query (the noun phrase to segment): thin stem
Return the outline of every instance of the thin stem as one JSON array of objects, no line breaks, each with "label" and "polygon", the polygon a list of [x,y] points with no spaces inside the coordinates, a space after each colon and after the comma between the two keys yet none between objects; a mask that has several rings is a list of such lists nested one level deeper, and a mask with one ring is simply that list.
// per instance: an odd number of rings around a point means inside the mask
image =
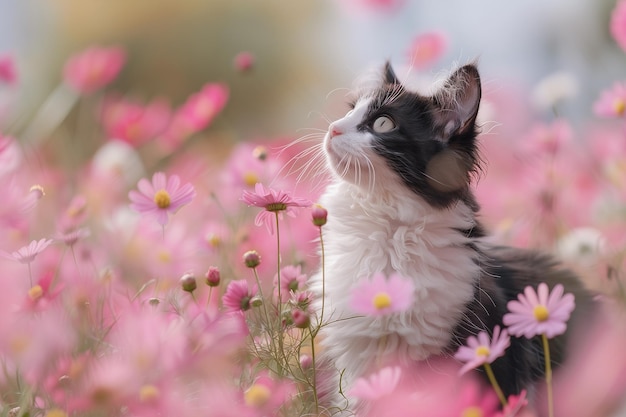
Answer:
[{"label": "thin stem", "polygon": [[547,389],[548,405],[548,413],[549,417],[554,417],[554,406],[553,402],[552,381],[552,372],[550,354],[548,339],[546,335],[542,333],[542,339],[544,351],[545,365],[545,372]]},{"label": "thin stem", "polygon": [[317,392],[316,381],[316,367],[315,344],[315,337],[309,325],[309,332],[311,343],[311,354],[312,362],[311,360],[312,372],[312,378],[311,387],[312,387],[315,404],[315,415],[319,415],[319,404]]},{"label": "thin stem", "polygon": [[483,365],[489,380],[495,391],[503,407],[506,407],[507,403],[506,397],[504,395],[496,379],[492,369],[489,363],[484,363]]},{"label": "thin stem", "polygon": [[324,311],[325,307],[325,259],[324,242],[323,237],[322,228],[320,225],[319,230],[320,243],[321,257],[321,265],[322,285],[322,289],[321,308],[318,331],[321,326],[323,322]]},{"label": "thin stem", "polygon": [[31,266],[31,262],[28,262],[28,269],[29,273],[30,287],[31,288],[33,287],[32,270]]},{"label": "thin stem", "polygon": [[278,298],[277,302],[278,318],[279,327],[278,328],[278,344],[279,354],[284,358],[286,358],[284,351],[284,345],[282,325],[282,306],[281,285],[280,262],[281,264],[280,249],[280,241],[279,220],[279,216],[278,212],[275,212],[276,228],[277,252],[277,288]]},{"label": "thin stem", "polygon": [[211,285],[209,288],[209,293],[207,299],[206,305],[207,309],[209,307],[212,295],[213,288]]}]

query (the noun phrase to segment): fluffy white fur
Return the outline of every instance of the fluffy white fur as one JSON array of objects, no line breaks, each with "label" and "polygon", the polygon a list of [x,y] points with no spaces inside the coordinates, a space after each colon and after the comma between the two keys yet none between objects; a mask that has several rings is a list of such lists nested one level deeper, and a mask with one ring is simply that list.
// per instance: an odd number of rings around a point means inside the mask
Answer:
[{"label": "fluffy white fur", "polygon": [[[339,390],[338,373],[342,373],[342,391],[347,392],[356,378],[388,360],[421,360],[440,353],[449,343],[452,331],[463,313],[465,305],[472,299],[479,268],[474,259],[474,252],[466,246],[471,240],[458,231],[471,229],[474,225],[471,209],[461,202],[448,209],[434,209],[404,186],[381,158],[371,151],[369,134],[356,130],[370,99],[359,100],[353,111],[331,125],[325,140],[325,148],[329,165],[338,177],[319,201],[328,211],[328,222],[324,229],[325,254],[324,311],[324,326],[321,332],[324,359],[332,363],[337,372],[335,391]],[[412,279],[415,285],[415,302],[409,311],[380,318],[356,316],[349,306],[355,285],[361,280],[368,279],[376,272],[397,272]],[[312,280],[312,289],[322,295],[322,274],[318,273]]]}]

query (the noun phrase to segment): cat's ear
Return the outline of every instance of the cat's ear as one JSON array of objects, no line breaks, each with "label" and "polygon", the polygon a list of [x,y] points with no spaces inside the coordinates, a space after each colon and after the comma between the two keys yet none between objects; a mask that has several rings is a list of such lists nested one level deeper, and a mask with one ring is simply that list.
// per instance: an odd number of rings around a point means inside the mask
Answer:
[{"label": "cat's ear", "polygon": [[436,106],[434,114],[434,120],[441,133],[443,140],[447,140],[454,136],[473,132],[479,107],[481,96],[481,85],[479,73],[475,65],[469,64],[458,69],[448,78],[440,89],[432,98]]},{"label": "cat's ear", "polygon": [[389,61],[388,60],[385,64],[383,71],[383,79],[386,84],[397,85],[401,85],[401,83],[397,77]]}]

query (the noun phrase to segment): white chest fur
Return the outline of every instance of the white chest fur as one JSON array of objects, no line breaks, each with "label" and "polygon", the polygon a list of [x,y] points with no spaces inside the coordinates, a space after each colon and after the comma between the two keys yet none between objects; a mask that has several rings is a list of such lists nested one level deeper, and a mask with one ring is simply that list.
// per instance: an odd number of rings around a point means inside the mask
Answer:
[{"label": "white chest fur", "polygon": [[[447,210],[435,210],[416,197],[411,196],[390,202],[381,198],[361,197],[353,186],[338,182],[330,187],[320,202],[329,210],[328,223],[324,228],[325,250],[325,307],[322,340],[326,356],[332,358],[337,369],[344,372],[344,382],[349,384],[357,377],[372,367],[388,360],[420,360],[439,353],[448,345],[452,331],[468,302],[473,296],[474,284],[479,272],[474,251],[467,246],[469,239],[459,231],[471,229],[474,224],[471,210],[462,203]],[[394,271],[413,280],[415,287],[415,302],[409,311],[385,317],[356,317],[349,304],[355,284],[377,272],[383,272],[388,275]],[[312,278],[312,289],[321,294],[321,273]]]}]

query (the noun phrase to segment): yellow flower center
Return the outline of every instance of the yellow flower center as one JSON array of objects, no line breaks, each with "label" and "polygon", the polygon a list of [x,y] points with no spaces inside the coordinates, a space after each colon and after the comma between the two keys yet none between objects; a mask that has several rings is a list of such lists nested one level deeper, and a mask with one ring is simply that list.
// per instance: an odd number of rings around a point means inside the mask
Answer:
[{"label": "yellow flower center", "polygon": [[381,310],[389,307],[392,305],[392,301],[390,296],[386,293],[380,292],[382,293],[377,293],[373,298],[372,303],[374,307],[378,310]]},{"label": "yellow flower center", "polygon": [[156,386],[152,385],[145,385],[141,387],[139,394],[140,400],[143,402],[149,402],[154,400],[158,398],[159,394],[159,390]]},{"label": "yellow flower center", "polygon": [[533,312],[534,315],[536,320],[540,322],[543,322],[549,319],[549,312],[547,308],[542,305],[538,305],[534,307]]},{"label": "yellow flower center", "polygon": [[55,408],[53,408],[46,412],[45,417],[66,417],[68,416],[67,413],[62,410]]},{"label": "yellow flower center", "polygon": [[259,180],[259,179],[258,175],[254,172],[250,171],[243,173],[243,181],[246,185],[250,187],[254,187],[257,182],[258,184]]},{"label": "yellow flower center", "polygon": [[480,346],[476,348],[475,352],[477,356],[482,356],[486,357],[489,356],[490,352],[490,349],[486,346]]},{"label": "yellow flower center", "polygon": [[462,411],[461,417],[483,417],[484,415],[483,411],[478,407],[474,406],[470,406]]},{"label": "yellow flower center", "polygon": [[282,211],[287,209],[287,205],[285,203],[275,202],[277,203],[272,203],[268,204],[265,208],[267,211],[274,212]]},{"label": "yellow flower center", "polygon": [[620,116],[623,115],[626,109],[626,102],[622,99],[619,99],[619,98],[615,100],[613,104],[613,108],[616,114]]},{"label": "yellow flower center", "polygon": [[206,236],[206,240],[209,244],[211,246],[215,248],[220,246],[221,242],[221,238],[216,234],[214,233],[210,233]]},{"label": "yellow flower center", "polygon": [[165,209],[169,207],[171,203],[171,199],[169,194],[166,190],[162,189],[158,191],[157,191],[154,196],[154,201],[159,208],[161,209]]},{"label": "yellow flower center", "polygon": [[37,284],[29,289],[28,294],[31,300],[35,301],[40,298],[41,298],[43,294],[43,290],[41,286]]},{"label": "yellow flower center", "polygon": [[249,406],[256,407],[260,407],[266,404],[269,399],[271,395],[270,389],[266,386],[261,384],[253,384],[244,394],[244,399],[245,403]]}]

